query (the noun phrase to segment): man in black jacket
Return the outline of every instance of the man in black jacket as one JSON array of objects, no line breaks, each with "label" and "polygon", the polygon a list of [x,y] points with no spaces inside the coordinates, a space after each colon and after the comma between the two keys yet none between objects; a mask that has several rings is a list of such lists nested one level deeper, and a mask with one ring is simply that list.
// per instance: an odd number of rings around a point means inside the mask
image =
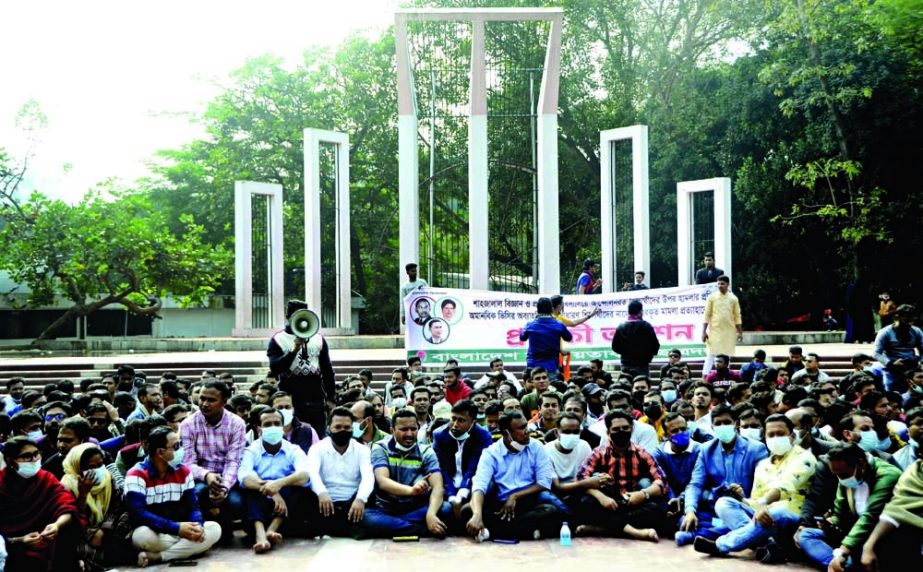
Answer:
[{"label": "man in black jacket", "polygon": [[650,363],[654,356],[659,352],[660,344],[653,327],[642,318],[643,309],[642,302],[633,299],[628,305],[628,319],[619,325],[612,340],[612,351],[620,355],[622,372],[627,372],[633,376],[642,375],[648,376]]}]

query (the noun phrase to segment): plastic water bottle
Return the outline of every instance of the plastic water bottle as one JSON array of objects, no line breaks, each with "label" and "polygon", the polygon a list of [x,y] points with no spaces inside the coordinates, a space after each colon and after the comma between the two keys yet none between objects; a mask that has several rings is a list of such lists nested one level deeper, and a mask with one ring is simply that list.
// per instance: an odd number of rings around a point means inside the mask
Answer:
[{"label": "plastic water bottle", "polygon": [[565,521],[562,526],[560,532],[560,546],[571,546],[571,531],[568,525],[568,522]]}]

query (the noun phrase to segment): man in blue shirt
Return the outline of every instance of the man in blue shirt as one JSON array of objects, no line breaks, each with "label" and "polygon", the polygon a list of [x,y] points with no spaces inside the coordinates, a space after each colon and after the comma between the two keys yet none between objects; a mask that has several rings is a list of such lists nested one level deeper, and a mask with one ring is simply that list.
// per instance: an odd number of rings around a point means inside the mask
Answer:
[{"label": "man in blue shirt", "polygon": [[437,429],[433,434],[433,449],[437,458],[445,490],[445,497],[451,504],[457,516],[470,498],[472,482],[483,451],[492,444],[493,440],[488,430],[475,423],[478,407],[468,399],[457,402],[452,408],[450,422]]},{"label": "man in blue shirt", "polygon": [[692,478],[693,470],[704,446],[692,440],[684,417],[678,413],[669,413],[664,422],[664,428],[666,440],[653,451],[652,455],[657,463],[666,474],[668,486],[668,516],[671,516],[671,525],[675,531],[675,515],[682,515],[681,507],[685,496],[685,491]]},{"label": "man in blue shirt", "polygon": [[527,354],[527,367],[532,368],[540,366],[551,374],[558,372],[558,360],[561,348],[561,340],[572,341],[572,336],[566,326],[552,316],[553,307],[550,298],[540,297],[537,303],[537,310],[538,316],[527,324],[520,334],[520,340],[529,342]]},{"label": "man in blue shirt", "polygon": [[701,453],[693,469],[692,476],[685,492],[685,514],[675,538],[677,544],[681,546],[692,542],[697,535],[714,540],[729,530],[714,521],[714,505],[716,500],[724,495],[738,499],[749,498],[753,484],[754,475],[757,464],[768,456],[768,450],[762,443],[748,439],[738,434],[730,408],[724,404],[714,407],[711,413],[715,439],[703,444]]},{"label": "man in blue shirt", "polygon": [[920,363],[920,359],[923,354],[923,331],[913,325],[915,308],[908,304],[903,304],[897,308],[894,314],[895,319],[894,323],[881,329],[876,337],[874,350],[875,356],[885,368],[884,375],[885,390],[890,390],[896,380],[900,380],[907,370],[913,369]]},{"label": "man in blue shirt", "polygon": [[513,410],[500,417],[499,428],[504,437],[483,451],[473,482],[473,496],[470,506],[471,515],[466,526],[468,533],[479,538],[486,527],[493,538],[540,539],[558,534],[562,520],[562,514],[552,501],[551,490],[554,474],[553,466],[544,448],[538,441],[530,439],[528,431],[528,422],[521,412]]},{"label": "man in blue shirt", "polygon": [[308,481],[307,455],[300,447],[284,440],[284,421],[281,413],[274,409],[267,409],[260,414],[259,437],[244,452],[238,474],[247,508],[247,517],[253,526],[255,541],[253,549],[256,554],[265,553],[284,539],[279,531],[289,516],[293,514],[303,514],[302,506],[305,495],[304,487]]},{"label": "man in blue shirt", "polygon": [[452,510],[448,502],[444,502],[444,486],[436,455],[430,447],[418,445],[419,423],[415,412],[407,409],[401,409],[392,416],[392,436],[372,445],[371,459],[376,479],[376,506],[366,509],[365,524],[371,536],[379,537],[422,536],[428,533],[437,537],[444,537],[448,531],[446,523]]}]

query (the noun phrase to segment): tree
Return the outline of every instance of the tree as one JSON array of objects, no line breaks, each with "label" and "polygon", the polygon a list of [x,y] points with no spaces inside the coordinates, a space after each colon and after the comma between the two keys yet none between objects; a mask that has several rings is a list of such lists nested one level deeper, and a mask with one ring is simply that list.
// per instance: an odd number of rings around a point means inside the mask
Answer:
[{"label": "tree", "polygon": [[39,335],[36,341],[53,338],[62,325],[116,303],[136,315],[157,316],[163,296],[172,295],[183,305],[202,302],[223,277],[229,258],[226,250],[209,246],[202,242],[202,227],[195,225],[189,215],[182,217],[183,233],[173,234],[163,213],[154,208],[147,195],[102,188],[89,193],[77,204],[72,206],[35,192],[24,203],[5,203],[0,210],[0,217],[5,223],[0,230],[0,269],[9,272],[11,279],[29,287],[28,306],[52,305],[58,298],[70,301],[71,307]]}]

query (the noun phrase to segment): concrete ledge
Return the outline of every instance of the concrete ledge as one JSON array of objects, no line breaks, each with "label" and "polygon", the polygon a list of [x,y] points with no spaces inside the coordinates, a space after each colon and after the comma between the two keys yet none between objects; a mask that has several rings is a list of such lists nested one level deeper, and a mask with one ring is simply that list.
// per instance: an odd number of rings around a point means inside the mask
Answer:
[{"label": "concrete ledge", "polygon": [[840,331],[834,331],[830,332],[822,331],[807,332],[801,331],[765,331],[761,332],[744,332],[742,345],[751,346],[782,345],[807,345],[833,343],[842,343],[844,338],[844,332]]},{"label": "concrete ledge", "polygon": [[[120,338],[96,338],[84,340],[64,339],[43,341],[37,348],[33,346],[11,345],[7,349],[38,350],[70,353],[76,355],[84,353],[126,353],[130,351],[140,353],[159,353],[225,351],[265,351],[269,336],[262,338],[154,338],[142,337]],[[404,336],[325,336],[331,349],[404,349]]]}]

